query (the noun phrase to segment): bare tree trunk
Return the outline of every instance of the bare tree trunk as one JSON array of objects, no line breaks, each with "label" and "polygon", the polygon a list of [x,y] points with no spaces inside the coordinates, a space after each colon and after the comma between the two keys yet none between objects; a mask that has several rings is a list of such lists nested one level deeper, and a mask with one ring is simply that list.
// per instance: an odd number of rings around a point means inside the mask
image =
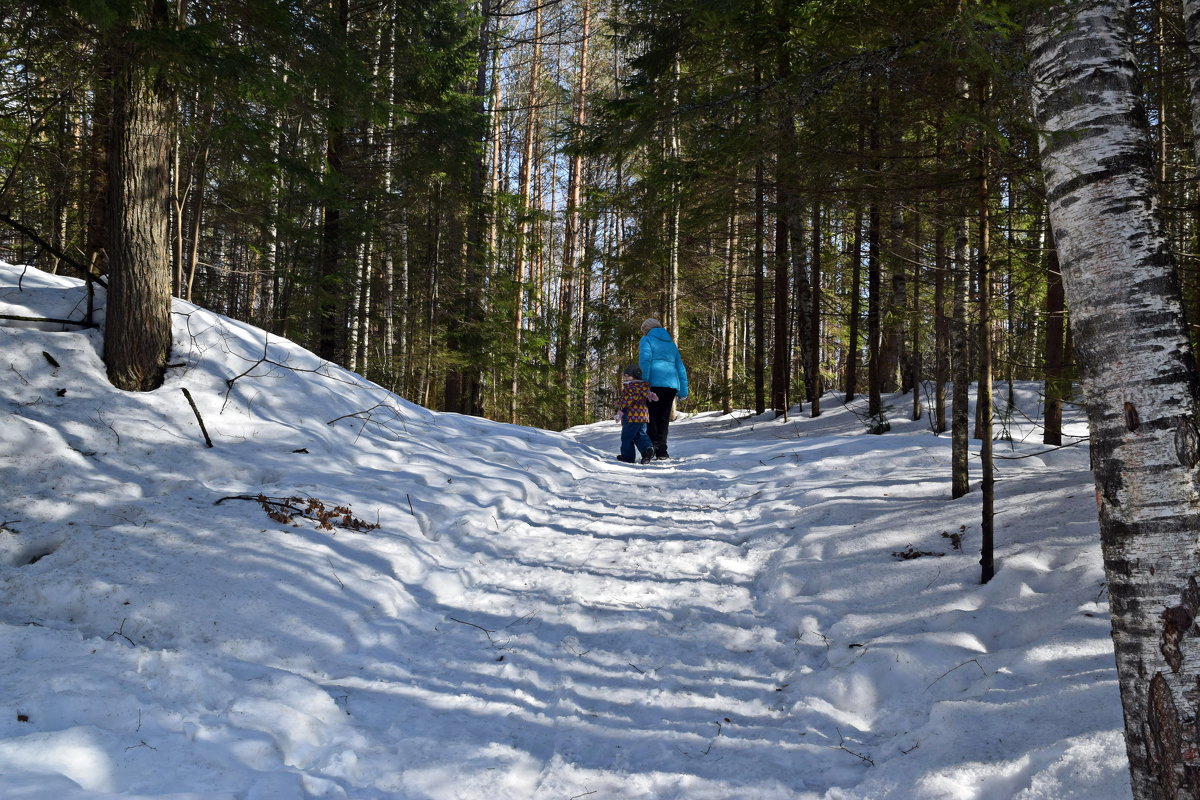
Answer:
[{"label": "bare tree trunk", "polygon": [[909,380],[913,391],[911,420],[917,421],[923,416],[922,389],[923,375],[922,368],[921,333],[921,261],[923,254],[920,232],[921,222],[919,214],[913,212],[909,227],[909,235],[913,273],[912,284],[912,306],[910,311],[911,343],[909,356],[910,372]]},{"label": "bare tree trunk", "polygon": [[[192,172],[190,182],[193,186],[190,205],[185,207],[187,223],[187,233],[188,246],[183,253],[183,262],[181,266],[183,283],[183,297],[191,303],[194,281],[198,262],[207,180],[207,170],[209,150],[209,141],[207,135]],[[212,115],[211,101],[206,107],[206,128],[211,125]]]},{"label": "bare tree trunk", "polygon": [[582,245],[581,274],[579,282],[579,327],[578,340],[580,344],[576,349],[576,374],[579,380],[580,390],[580,399],[579,418],[585,422],[591,420],[592,368],[588,343],[591,335],[590,322],[592,275],[590,266],[594,259],[598,221],[594,218],[584,223],[584,241]]},{"label": "bare tree trunk", "polygon": [[809,336],[808,371],[808,387],[810,404],[810,416],[814,418],[820,416],[821,376],[820,362],[821,346],[821,277],[821,230],[822,218],[820,201],[814,200],[812,208],[811,291],[811,312]]},{"label": "bare tree trunk", "polygon": [[[323,208],[321,250],[316,290],[317,318],[317,353],[321,358],[340,363],[347,355],[344,349],[345,336],[341,284],[344,276],[345,234],[342,216],[342,181],[348,145],[341,113],[336,109],[339,102],[336,90],[331,90],[329,101],[329,126],[326,142],[326,166]],[[344,41],[348,38],[349,24],[348,0],[334,0],[337,16],[333,33],[336,40]]]},{"label": "bare tree trunk", "polygon": [[861,201],[856,198],[853,219],[854,230],[851,235],[850,271],[851,275],[850,307],[848,325],[848,335],[845,377],[845,399],[847,403],[855,399],[858,383],[860,347],[861,287],[862,255],[862,233],[863,215]]},{"label": "bare tree trunk", "polygon": [[[398,290],[400,306],[396,323],[397,337],[395,349],[399,355],[400,361],[398,370],[400,387],[407,393],[412,390],[414,344],[416,337],[414,320],[416,316],[410,292],[411,276],[411,257],[410,253],[411,237],[408,212],[405,208],[401,213],[401,227],[399,283]],[[433,302],[432,296],[429,302]]]},{"label": "bare tree trunk", "polygon": [[98,68],[100,72],[93,95],[90,136],[87,155],[88,165],[85,191],[87,204],[85,253],[91,273],[98,275],[108,273],[108,254],[106,249],[112,243],[109,228],[110,216],[108,206],[110,199],[110,154],[116,134],[113,115],[115,54],[112,36],[98,43],[101,53]]},{"label": "bare tree trunk", "polygon": [[934,365],[934,393],[935,403],[932,422],[934,432],[940,434],[946,431],[946,384],[948,376],[948,328],[945,310],[945,291],[948,266],[945,238],[946,228],[940,221],[936,225],[934,248],[934,310],[935,342]]},{"label": "bare tree trunk", "polygon": [[347,354],[351,370],[366,375],[366,363],[370,340],[369,333],[369,320],[371,305],[371,279],[369,259],[370,246],[369,237],[357,244],[354,250],[354,280],[351,293],[352,305],[348,336]]},{"label": "bare tree trunk", "polygon": [[1056,250],[1049,242],[1045,258],[1047,279],[1045,365],[1045,404],[1043,444],[1058,446],[1062,445],[1062,421],[1063,401],[1069,397],[1069,383],[1064,379],[1065,355],[1065,297]]},{"label": "bare tree trunk", "polygon": [[511,394],[510,399],[509,420],[513,425],[517,422],[520,385],[520,370],[526,297],[526,258],[532,212],[530,206],[531,170],[534,158],[534,136],[536,128],[536,111],[541,49],[541,3],[535,6],[534,27],[527,99],[528,110],[521,158],[518,171],[518,198],[516,239],[513,271],[515,292]]},{"label": "bare tree trunk", "polygon": [[[170,183],[168,174],[171,108],[168,90],[161,77],[143,65],[125,33],[118,32],[113,52],[116,56],[113,90],[113,141],[109,151],[108,251],[110,276],[106,317],[104,355],[109,380],[118,388],[130,391],[148,391],[160,386],[171,346],[169,223]],[[145,31],[165,25],[167,6],[160,0],[149,0],[135,12],[130,28]]]},{"label": "bare tree trunk", "polygon": [[183,185],[182,170],[182,146],[179,133],[177,130],[172,139],[171,152],[171,252],[172,280],[172,294],[181,297],[184,284],[183,273],[184,243],[184,205],[186,201],[186,190]]},{"label": "bare tree trunk", "polygon": [[[1200,435],[1197,431],[1197,396],[1200,379],[1189,342],[1174,262],[1157,208],[1152,154],[1131,49],[1129,5],[1122,0],[1066,2],[1048,7],[1030,28],[1033,83],[1050,217],[1068,303],[1091,430],[1093,469],[1133,792],[1136,800],[1200,798],[1200,733],[1196,725],[1196,688],[1200,672],[1200,642],[1194,622],[1200,613],[1200,554],[1195,545],[1200,516],[1196,500],[1196,469],[1200,461]],[[1189,2],[1189,22],[1196,22],[1196,4]]]},{"label": "bare tree trunk", "polygon": [[[881,307],[881,334],[879,380],[881,392],[886,393],[907,390],[902,369],[906,323],[908,319],[907,306],[907,275],[903,259],[906,251],[903,244],[904,221],[901,209],[893,204],[892,213],[887,224],[887,261],[890,266],[890,290],[886,298],[886,305]],[[881,274],[881,282],[885,280]]]},{"label": "bare tree trunk", "polygon": [[867,317],[868,339],[868,413],[872,426],[879,428],[879,432],[884,432],[884,411],[882,403],[883,370],[881,361],[882,353],[882,326],[881,322],[882,308],[881,296],[882,286],[880,252],[881,214],[873,198],[868,211],[868,304]]},{"label": "bare tree trunk", "polygon": [[48,208],[50,224],[49,237],[51,248],[49,255],[49,272],[56,275],[60,262],[58,254],[64,252],[67,232],[67,218],[70,201],[71,177],[70,166],[74,147],[73,126],[70,121],[71,111],[70,92],[64,92],[59,96],[57,105],[53,112],[53,125],[52,134],[55,156],[48,168],[49,172],[47,190]]},{"label": "bare tree trunk", "polygon": [[[792,393],[791,383],[794,372],[798,371],[804,380],[805,388],[803,395],[796,400],[797,410],[801,410],[808,394],[809,379],[807,374],[811,363],[808,351],[813,324],[811,320],[812,292],[809,261],[810,247],[805,241],[804,236],[809,215],[802,213],[804,209],[798,193],[794,188],[798,180],[798,175],[790,174],[792,185],[789,189],[789,213],[788,230],[790,238],[789,251],[791,265],[792,285],[794,292],[791,304],[791,319],[789,323],[789,341],[788,394]],[[794,133],[795,123],[788,130]],[[794,147],[788,151],[795,153]]]},{"label": "bare tree trunk", "polygon": [[[564,395],[559,422],[563,429],[571,424],[575,401],[575,385],[572,354],[572,333],[576,330],[577,303],[579,272],[581,267],[579,255],[581,237],[581,201],[583,177],[582,151],[576,138],[568,169],[568,184],[564,219],[561,314],[558,327],[557,370]],[[586,96],[588,85],[588,45],[590,14],[590,1],[584,0],[581,13],[581,40],[573,122],[576,136],[580,136],[586,120]]]},{"label": "bare tree trunk", "polygon": [[736,340],[736,303],[738,268],[737,254],[738,250],[738,194],[735,190],[727,223],[724,286],[724,308],[722,332],[722,401],[724,414],[731,414],[734,408],[733,395]]},{"label": "bare tree trunk", "polygon": [[952,370],[953,377],[951,434],[952,438],[952,498],[959,498],[970,492],[969,475],[969,342],[967,316],[968,294],[968,227],[964,217],[956,218],[952,281],[953,305],[951,328]]},{"label": "bare tree trunk", "polygon": [[753,286],[754,300],[753,317],[754,335],[752,376],[754,387],[754,406],[756,415],[764,413],[766,407],[765,386],[766,319],[765,310],[765,240],[766,236],[765,221],[766,196],[765,187],[765,171],[763,159],[759,157],[755,169],[755,241]]},{"label": "bare tree trunk", "polygon": [[[949,323],[946,312],[946,289],[949,266],[946,242],[948,227],[946,222],[940,215],[935,218],[934,265],[934,326],[935,348],[934,361],[935,405],[932,422],[933,431],[939,435],[947,430],[946,419],[946,384],[949,377]],[[937,164],[944,164],[946,160],[946,150],[942,131],[943,120],[940,112],[936,127],[936,140]]]},{"label": "bare tree trunk", "polygon": [[[675,341],[679,340],[678,304],[681,225],[681,187],[676,179],[672,179],[669,198],[669,217],[667,221],[668,247],[668,261],[666,274],[664,304],[665,318],[663,322]],[[681,157],[681,147],[677,116],[674,111],[678,106],[678,90],[680,78],[680,65],[678,55],[673,64],[672,98],[671,96],[672,112],[669,116],[667,135],[667,161],[674,174]]]},{"label": "bare tree trunk", "polygon": [[[388,234],[380,255],[380,294],[381,318],[380,323],[381,355],[378,379],[385,387],[394,392],[400,391],[399,371],[396,366],[402,362],[397,347],[397,327],[395,249],[404,247],[405,230],[397,231],[393,205],[386,200],[381,204],[384,216],[384,229]],[[392,197],[394,180],[393,152],[393,136],[386,134],[395,128],[395,98],[397,81],[396,52],[394,44],[396,12],[395,3],[390,1],[387,8],[388,22],[384,29],[385,43],[382,58],[383,85],[387,87],[388,112],[385,122],[385,133],[382,137],[382,191],[385,198]]]},{"label": "bare tree trunk", "polygon": [[[776,121],[775,204],[776,214],[774,274],[774,339],[771,386],[772,404],[776,417],[785,416],[789,410],[791,343],[789,288],[791,265],[791,226],[795,223],[792,170],[795,156],[795,119],[793,111],[788,102],[780,100]],[[785,7],[780,4],[775,11],[777,27],[776,36],[777,76],[780,84],[786,84],[791,70],[787,40],[790,34],[790,26]]]},{"label": "bare tree trunk", "polygon": [[[977,399],[982,477],[981,486],[981,583],[987,584],[994,575],[994,471],[993,448],[993,370],[992,271],[989,168],[990,164],[988,149],[985,144],[980,155],[979,175],[977,181],[979,225],[978,263],[979,285],[979,322],[980,372]],[[980,119],[986,119],[989,90],[984,84],[979,90]]]},{"label": "bare tree trunk", "polygon": [[[502,50],[497,37],[493,35],[490,41],[491,51],[490,55],[491,67],[489,79],[491,83],[490,100],[487,113],[490,117],[488,144],[488,186],[485,199],[488,212],[487,221],[487,247],[484,255],[489,284],[494,290],[499,287],[498,279],[501,274],[501,213],[500,202],[502,165],[506,151],[503,142],[503,122],[504,116],[501,106],[503,95],[503,85],[501,69]],[[515,397],[505,397],[511,387],[511,376],[507,375],[502,359],[495,358],[492,365],[493,377],[492,384],[494,397],[491,405],[498,417],[506,404],[511,419],[515,418]]]},{"label": "bare tree trunk", "polygon": [[788,233],[787,192],[782,186],[778,186],[776,204],[776,252],[774,262],[774,346],[772,356],[772,374],[771,385],[772,407],[777,417],[786,415],[788,410],[788,370],[790,359],[790,343],[788,290],[790,261],[788,257],[789,239]]},{"label": "bare tree trunk", "polygon": [[[881,264],[880,259],[881,227],[881,211],[878,204],[880,199],[872,195],[867,213],[868,225],[868,307],[867,311],[868,347],[868,413],[871,433],[885,433],[890,427],[885,418],[882,400],[883,370],[881,362],[882,340]],[[877,156],[880,150],[880,106],[877,92],[873,92],[871,99],[871,121],[868,133],[868,150],[872,154],[873,170],[877,175],[882,170]]]}]

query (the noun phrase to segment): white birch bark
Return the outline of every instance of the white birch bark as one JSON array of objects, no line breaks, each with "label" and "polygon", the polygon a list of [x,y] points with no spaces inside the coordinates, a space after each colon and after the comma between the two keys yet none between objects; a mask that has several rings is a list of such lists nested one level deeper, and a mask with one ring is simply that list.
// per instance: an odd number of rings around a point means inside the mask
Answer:
[{"label": "white birch bark", "polygon": [[1200,674],[1200,589],[1196,577],[1200,572],[1200,493],[1197,485],[1200,442],[1196,427],[1197,373],[1185,330],[1180,295],[1164,230],[1155,204],[1153,168],[1147,122],[1139,104],[1136,69],[1131,54],[1128,0],[1057,3],[1035,22],[1030,31],[1035,108],[1043,132],[1041,148],[1050,215],[1076,343],[1091,428],[1094,474],[1134,797],[1143,798],[1200,798],[1200,738],[1197,733],[1197,679]]}]

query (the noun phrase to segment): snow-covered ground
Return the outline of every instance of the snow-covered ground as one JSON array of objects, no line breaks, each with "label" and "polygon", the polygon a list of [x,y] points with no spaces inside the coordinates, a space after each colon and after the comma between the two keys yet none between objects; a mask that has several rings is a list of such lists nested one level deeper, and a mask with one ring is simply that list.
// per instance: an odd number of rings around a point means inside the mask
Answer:
[{"label": "snow-covered ground", "polygon": [[[0,319],[0,796],[11,800],[384,798],[400,800],[772,800],[822,798],[1120,800],[1130,797],[1086,445],[1049,451],[1021,414],[1007,424],[1015,441],[998,443],[997,577],[979,586],[979,494],[949,499],[949,440],[905,419],[909,398],[893,398],[892,433],[866,436],[856,411],[827,396],[819,419],[692,413],[672,426],[672,461],[643,466],[615,462],[619,430],[611,421],[556,433],[423,410],[276,337],[181,302],[176,304],[173,364],[163,388],[148,394],[118,393],[105,380],[98,333]],[[0,264],[0,314],[62,318],[81,313],[84,293],[78,281]],[[301,509],[289,522],[269,517],[258,495]],[[1022,411],[1037,418],[1036,385],[1017,387]],[[182,389],[189,389],[213,443],[210,449]]]}]

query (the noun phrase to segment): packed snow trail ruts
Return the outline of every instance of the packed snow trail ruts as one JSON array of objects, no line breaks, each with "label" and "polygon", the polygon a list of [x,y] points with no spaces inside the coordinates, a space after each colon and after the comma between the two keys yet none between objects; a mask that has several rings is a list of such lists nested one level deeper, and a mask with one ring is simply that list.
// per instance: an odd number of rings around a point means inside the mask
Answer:
[{"label": "packed snow trail ruts", "polygon": [[[491,727],[475,715],[501,714],[508,728],[499,741],[529,763],[509,770],[507,789],[531,798],[573,796],[619,779],[620,797],[669,797],[712,787],[773,781],[804,744],[802,731],[779,708],[781,678],[794,666],[794,652],[762,618],[756,606],[754,582],[778,538],[755,529],[744,474],[735,480],[705,470],[704,459],[694,459],[688,470],[664,471],[604,464],[532,502],[484,512],[468,506],[439,525],[442,536],[455,538],[467,553],[457,569],[426,580],[423,608],[440,616],[437,639],[403,655],[407,677],[437,676],[446,695],[435,700],[449,715],[465,714],[464,726]],[[345,684],[351,709],[358,709],[353,688]],[[796,774],[792,789],[804,786],[803,775]]]}]

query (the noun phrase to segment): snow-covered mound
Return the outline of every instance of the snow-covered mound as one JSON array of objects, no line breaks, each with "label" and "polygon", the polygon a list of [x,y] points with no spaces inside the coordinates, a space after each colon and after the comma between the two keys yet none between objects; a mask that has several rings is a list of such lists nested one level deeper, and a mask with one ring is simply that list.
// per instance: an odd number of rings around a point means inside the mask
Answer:
[{"label": "snow-covered mound", "polygon": [[[618,430],[611,422],[555,433],[424,410],[275,336],[177,300],[172,365],[162,388],[142,395],[116,391],[105,380],[99,332],[70,325],[0,320],[0,689],[0,797],[27,800],[125,798],[432,800],[901,798],[1127,798],[1129,794],[1086,445],[1052,451],[1038,444],[1036,386],[1023,386],[999,454],[1024,457],[1000,462],[997,577],[978,586],[978,495],[949,500],[949,441],[896,413],[887,436],[865,436],[856,411],[829,398],[817,420],[693,414],[672,425],[672,461],[633,467],[615,462]],[[0,263],[0,315],[79,319],[86,302],[81,282]]]}]

